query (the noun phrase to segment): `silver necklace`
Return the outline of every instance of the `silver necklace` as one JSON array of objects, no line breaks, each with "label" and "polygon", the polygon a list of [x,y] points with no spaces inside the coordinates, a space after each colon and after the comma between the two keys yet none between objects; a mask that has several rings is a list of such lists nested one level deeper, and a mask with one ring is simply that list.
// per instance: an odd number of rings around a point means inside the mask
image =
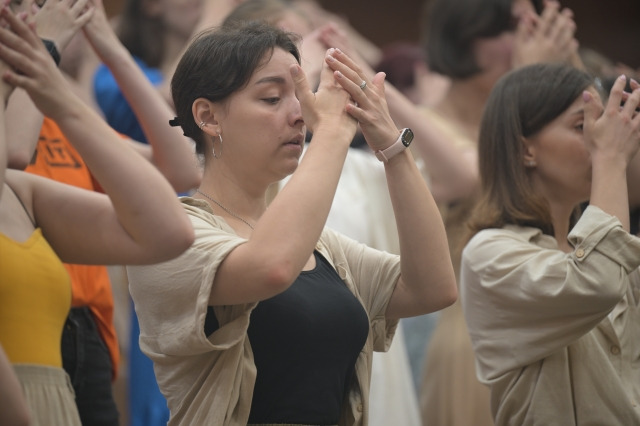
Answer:
[{"label": "silver necklace", "polygon": [[241,221],[251,228],[253,231],[254,227],[250,223],[241,217],[230,210],[219,202],[203,192],[199,189],[196,189],[196,193],[197,192],[216,204],[218,206],[221,208],[227,213],[237,219]]}]

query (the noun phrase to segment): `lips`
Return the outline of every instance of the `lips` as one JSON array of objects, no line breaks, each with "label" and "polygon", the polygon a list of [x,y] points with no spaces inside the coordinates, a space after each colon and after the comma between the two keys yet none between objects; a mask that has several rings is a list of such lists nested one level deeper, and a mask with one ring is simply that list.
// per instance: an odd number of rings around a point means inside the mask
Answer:
[{"label": "lips", "polygon": [[304,142],[304,136],[303,134],[300,134],[285,144],[289,145],[289,144],[302,146]]}]

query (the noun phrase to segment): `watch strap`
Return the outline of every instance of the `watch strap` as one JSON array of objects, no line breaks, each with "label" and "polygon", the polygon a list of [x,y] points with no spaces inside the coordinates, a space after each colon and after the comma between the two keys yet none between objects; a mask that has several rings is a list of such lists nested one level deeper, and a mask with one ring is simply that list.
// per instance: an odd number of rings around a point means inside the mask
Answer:
[{"label": "watch strap", "polygon": [[42,38],[41,40],[47,49],[47,50],[53,59],[57,66],[59,66],[61,59],[60,53],[59,52],[55,44],[52,40]]},{"label": "watch strap", "polygon": [[383,162],[387,162],[393,157],[407,149],[407,146],[403,142],[402,138],[405,131],[404,129],[400,134],[397,139],[392,145],[385,149],[376,151],[375,154],[378,159]]}]

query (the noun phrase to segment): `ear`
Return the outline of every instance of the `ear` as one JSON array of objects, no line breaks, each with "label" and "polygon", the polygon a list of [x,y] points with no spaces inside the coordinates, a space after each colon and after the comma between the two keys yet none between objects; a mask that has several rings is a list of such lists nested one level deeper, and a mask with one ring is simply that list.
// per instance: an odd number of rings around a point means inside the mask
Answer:
[{"label": "ear", "polygon": [[530,138],[522,137],[523,149],[523,160],[525,168],[535,168],[537,164],[536,155],[536,145],[534,141]]},{"label": "ear", "polygon": [[[216,137],[220,134],[221,131],[219,123],[217,119],[219,109],[218,105],[205,98],[197,98],[192,105],[192,113],[195,121],[204,133]],[[205,123],[202,126],[201,123]]]}]

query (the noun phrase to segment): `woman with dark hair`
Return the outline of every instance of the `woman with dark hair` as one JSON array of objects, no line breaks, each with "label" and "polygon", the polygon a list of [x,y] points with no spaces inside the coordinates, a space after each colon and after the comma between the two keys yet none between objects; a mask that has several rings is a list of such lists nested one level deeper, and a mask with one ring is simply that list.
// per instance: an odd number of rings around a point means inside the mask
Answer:
[{"label": "woman with dark hair", "polygon": [[[451,304],[456,299],[456,287],[442,222],[430,193],[407,148],[413,136],[409,129],[399,130],[389,116],[384,97],[384,74],[369,78],[345,55],[335,48],[327,51],[318,91],[313,93],[302,69],[295,37],[268,24],[254,22],[222,27],[199,35],[185,52],[171,83],[178,124],[196,143],[198,152],[204,157],[204,180],[194,196],[181,199],[196,231],[196,243],[177,260],[148,267],[128,267],[130,288],[140,322],[142,350],[153,360],[157,379],[171,411],[170,425],[191,424],[240,425],[250,424],[365,425],[368,420],[368,398],[372,351],[387,349],[399,318],[430,312]],[[349,146],[358,124],[377,157],[383,162],[400,238],[400,256],[375,250],[324,227]],[[290,180],[267,207],[268,188],[290,174]],[[307,126],[313,135],[304,157],[299,163]]]},{"label": "woman with dark hair", "polygon": [[[472,237],[463,251],[460,283],[463,307],[476,356],[479,379],[491,388],[491,410],[497,425],[574,424],[623,425],[640,424],[640,346],[640,239],[630,234],[626,168],[640,145],[640,114],[636,112],[640,99],[640,85],[632,81],[633,94],[624,92],[625,77],[618,78],[604,107],[589,75],[572,68],[558,65],[533,65],[509,74],[499,82],[488,101],[479,141],[480,201],[471,221]],[[579,206],[586,201],[591,203],[580,216]]]},{"label": "woman with dark hair", "polygon": [[[434,157],[427,144],[416,144],[417,151],[425,161],[434,193],[445,221],[454,269],[458,275],[465,230],[464,225],[475,203],[474,194],[478,186],[477,144],[481,118],[487,98],[498,79],[511,70],[530,63],[543,62],[568,62],[577,48],[571,11],[562,9],[556,1],[548,1],[541,15],[536,14],[532,2],[528,0],[434,0],[426,10],[423,32],[425,47],[430,68],[449,77],[451,81],[448,92],[439,104],[422,111],[423,120],[444,135],[456,161],[443,161],[441,156]],[[479,426],[492,424],[488,389],[476,379],[473,353],[460,304],[458,303],[439,314],[438,323],[428,343],[422,372],[421,407],[425,425]]]}]

